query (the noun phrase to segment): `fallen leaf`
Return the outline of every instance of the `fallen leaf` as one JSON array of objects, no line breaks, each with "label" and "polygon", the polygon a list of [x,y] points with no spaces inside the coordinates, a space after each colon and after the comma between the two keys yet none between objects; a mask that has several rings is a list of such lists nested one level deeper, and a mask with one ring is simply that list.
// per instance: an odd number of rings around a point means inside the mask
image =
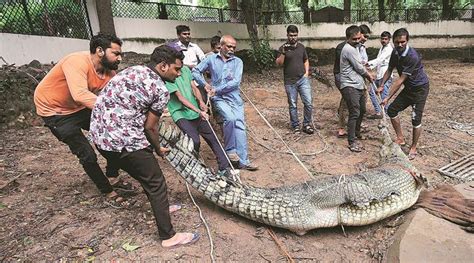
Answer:
[{"label": "fallen leaf", "polygon": [[125,251],[130,252],[135,250],[139,248],[141,246],[137,245],[133,245],[129,243],[131,242],[129,241],[127,242],[123,244],[122,243],[122,247]]}]

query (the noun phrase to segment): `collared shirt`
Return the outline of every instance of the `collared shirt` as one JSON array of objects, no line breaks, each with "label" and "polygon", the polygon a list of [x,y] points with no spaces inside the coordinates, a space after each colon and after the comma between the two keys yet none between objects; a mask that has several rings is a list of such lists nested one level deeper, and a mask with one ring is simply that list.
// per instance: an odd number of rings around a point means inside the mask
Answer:
[{"label": "collared shirt", "polygon": [[364,80],[363,75],[367,74],[367,71],[362,63],[360,54],[359,49],[347,43],[346,43],[343,48],[341,52],[340,67],[341,89],[349,86],[361,90],[365,89],[365,84]]},{"label": "collared shirt", "polygon": [[169,99],[169,93],[159,75],[151,69],[145,66],[133,66],[122,71],[112,78],[103,90],[99,95],[91,115],[90,132],[90,137],[97,147],[103,150],[108,151],[119,152],[123,151],[132,152],[146,148],[151,145],[146,138],[144,131],[144,126],[146,119],[146,113],[151,112],[159,116],[165,107]]},{"label": "collared shirt", "polygon": [[238,103],[240,106],[243,102],[240,96],[240,91],[239,89],[243,71],[243,63],[241,59],[235,56],[233,56],[224,61],[221,54],[217,53],[208,57],[192,69],[193,77],[198,83],[200,85],[204,86],[206,83],[202,73],[210,70],[211,76],[211,86],[215,89],[216,93],[212,100],[220,99]]},{"label": "collared shirt", "polygon": [[180,41],[176,41],[177,45],[181,48],[183,53],[185,57],[183,61],[183,64],[189,66],[196,66],[199,62],[204,60],[205,56],[204,53],[198,45],[190,42],[187,47]]},{"label": "collared shirt", "polygon": [[421,58],[417,51],[407,45],[405,51],[400,55],[395,48],[393,51],[389,63],[389,67],[393,68],[397,67],[397,71],[400,76],[403,74],[407,76],[406,80],[404,82],[405,87],[415,87],[422,86],[430,82],[424,70],[423,64],[421,62]]},{"label": "collared shirt", "polygon": [[366,50],[366,48],[364,44],[360,43],[358,47],[358,50],[360,54],[361,58],[361,62],[364,66],[368,61],[368,56]]},{"label": "collared shirt", "polygon": [[[368,62],[370,70],[376,68],[377,72],[376,80],[377,79],[382,79],[384,75],[388,68],[391,55],[393,51],[393,47],[390,43],[380,48],[376,59],[371,60]],[[392,76],[393,78],[393,73]]]}]

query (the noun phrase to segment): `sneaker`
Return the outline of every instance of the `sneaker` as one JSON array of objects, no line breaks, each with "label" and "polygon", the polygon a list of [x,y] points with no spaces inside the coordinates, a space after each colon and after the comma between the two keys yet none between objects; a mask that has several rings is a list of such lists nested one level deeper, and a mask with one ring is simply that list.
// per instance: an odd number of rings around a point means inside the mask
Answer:
[{"label": "sneaker", "polygon": [[374,114],[367,116],[367,119],[381,119],[383,118],[381,114]]},{"label": "sneaker", "polygon": [[253,171],[257,171],[258,170],[258,166],[254,165],[250,163],[246,165],[242,164],[241,163],[238,167],[238,169],[243,170]]}]

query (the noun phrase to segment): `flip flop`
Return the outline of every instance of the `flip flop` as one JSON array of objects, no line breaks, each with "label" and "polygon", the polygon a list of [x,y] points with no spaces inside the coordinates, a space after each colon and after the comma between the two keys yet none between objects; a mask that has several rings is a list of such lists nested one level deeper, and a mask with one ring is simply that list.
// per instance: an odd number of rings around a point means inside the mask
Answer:
[{"label": "flip flop", "polygon": [[347,133],[340,134],[342,133],[337,132],[337,136],[336,134],[337,138],[346,138],[347,137]]},{"label": "flip flop", "polygon": [[171,214],[176,212],[182,209],[182,205],[180,204],[172,204],[174,205],[170,205],[169,208],[169,213]]},{"label": "flip flop", "polygon": [[183,241],[176,244],[172,246],[166,247],[162,245],[163,248],[170,249],[175,249],[182,246],[186,246],[191,245],[197,242],[200,238],[200,234],[198,233],[193,233],[192,235],[192,239],[188,241]]},{"label": "flip flop", "polygon": [[417,157],[418,153],[416,152],[414,153],[410,153],[408,154],[408,158],[409,160],[413,160]]}]

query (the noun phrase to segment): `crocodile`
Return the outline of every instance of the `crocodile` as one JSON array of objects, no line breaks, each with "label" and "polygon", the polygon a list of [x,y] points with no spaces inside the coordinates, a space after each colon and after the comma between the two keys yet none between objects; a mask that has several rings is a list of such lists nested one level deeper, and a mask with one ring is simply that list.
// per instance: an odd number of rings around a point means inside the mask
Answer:
[{"label": "crocodile", "polygon": [[338,226],[358,226],[370,224],[394,215],[412,206],[417,200],[424,182],[424,178],[410,162],[399,146],[392,141],[386,125],[378,125],[382,135],[382,143],[380,151],[380,164],[375,168],[350,175],[339,175],[323,177],[317,177],[299,184],[270,188],[265,188],[250,186],[223,176],[217,176],[198,156],[194,150],[193,141],[186,135],[181,132],[178,128],[161,124],[160,129],[160,142],[162,146],[169,148],[169,153],[165,157],[181,177],[210,201],[223,208],[249,219],[272,226],[287,229],[301,235],[312,229]]}]

